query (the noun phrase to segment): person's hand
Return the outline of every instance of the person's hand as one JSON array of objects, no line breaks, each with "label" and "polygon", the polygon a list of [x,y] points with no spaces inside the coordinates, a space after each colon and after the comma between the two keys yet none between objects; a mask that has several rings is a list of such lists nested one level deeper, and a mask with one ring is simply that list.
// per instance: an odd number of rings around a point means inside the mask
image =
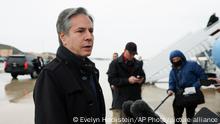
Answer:
[{"label": "person's hand", "polygon": [[134,76],[130,76],[128,79],[128,81],[130,84],[139,83],[137,82],[141,79],[139,79]]},{"label": "person's hand", "polygon": [[220,86],[219,86],[215,88],[218,93],[220,93]]},{"label": "person's hand", "polygon": [[175,93],[171,90],[167,90],[169,91],[167,92],[168,96],[171,96]]},{"label": "person's hand", "polygon": [[208,80],[214,80],[218,83],[220,83],[220,79],[216,78],[208,78]]},{"label": "person's hand", "polygon": [[215,88],[217,92],[219,92],[220,94],[220,79],[218,78],[208,78],[208,80],[214,80],[218,83],[216,84],[215,85],[216,88]]},{"label": "person's hand", "polygon": [[137,79],[137,83],[141,84],[142,82],[143,84],[144,78],[142,77],[137,77],[138,81]]}]

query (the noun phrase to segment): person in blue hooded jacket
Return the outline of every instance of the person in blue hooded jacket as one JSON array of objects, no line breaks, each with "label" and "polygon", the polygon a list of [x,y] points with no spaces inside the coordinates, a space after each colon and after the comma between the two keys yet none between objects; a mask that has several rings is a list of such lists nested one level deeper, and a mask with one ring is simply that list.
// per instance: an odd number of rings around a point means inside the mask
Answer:
[{"label": "person in blue hooded jacket", "polygon": [[200,79],[207,79],[206,75],[205,75],[204,71],[199,64],[198,64],[194,61],[187,61],[184,55],[181,51],[177,50],[175,50],[170,53],[170,60],[172,64],[172,68],[170,72],[169,79],[169,88],[167,92],[170,96],[174,94],[175,94],[175,98],[173,104],[174,116],[175,120],[175,124],[181,124],[181,120],[184,109],[185,107],[186,111],[186,116],[188,120],[187,123],[189,124],[191,123],[190,120],[194,116],[197,105],[195,104],[191,104],[186,106],[184,105],[176,104],[177,96],[176,98],[177,91],[178,93],[181,88],[183,90],[187,88],[191,88],[195,89],[195,91],[200,89],[201,85],[200,83]]}]

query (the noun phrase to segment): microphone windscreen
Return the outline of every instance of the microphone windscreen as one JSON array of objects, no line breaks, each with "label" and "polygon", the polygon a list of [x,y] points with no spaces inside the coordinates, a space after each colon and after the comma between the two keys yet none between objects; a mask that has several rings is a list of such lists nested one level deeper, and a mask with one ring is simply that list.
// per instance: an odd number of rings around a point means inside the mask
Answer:
[{"label": "microphone windscreen", "polygon": [[130,108],[133,103],[133,101],[129,100],[127,101],[125,101],[122,105],[122,110],[125,116],[128,117],[133,117],[132,113],[130,112]]},{"label": "microphone windscreen", "polygon": [[152,109],[145,101],[141,100],[137,100],[131,105],[130,110],[132,114],[135,118],[145,118],[145,119],[143,123],[150,124],[164,124],[164,123],[160,118]]},{"label": "microphone windscreen", "polygon": [[154,112],[151,108],[145,101],[141,100],[136,100],[131,106],[130,110],[133,115],[137,117],[141,116],[145,116],[145,117],[149,115],[152,115]]}]

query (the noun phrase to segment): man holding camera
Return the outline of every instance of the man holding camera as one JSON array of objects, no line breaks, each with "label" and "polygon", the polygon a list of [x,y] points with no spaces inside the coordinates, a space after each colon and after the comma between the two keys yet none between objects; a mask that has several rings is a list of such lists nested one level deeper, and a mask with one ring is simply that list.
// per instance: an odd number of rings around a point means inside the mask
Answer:
[{"label": "man holding camera", "polygon": [[142,68],[143,64],[141,64],[141,62],[134,58],[135,54],[137,54],[137,48],[136,44],[132,42],[128,42],[121,56],[114,61],[112,61],[110,65],[107,73],[108,75],[108,80],[110,84],[115,86],[117,90],[115,92],[115,103],[113,107],[115,108],[113,111],[113,116],[114,120],[119,119],[122,117],[122,104],[126,101],[130,100],[134,101],[140,99],[141,99],[141,87],[142,85],[145,81],[145,74]]}]

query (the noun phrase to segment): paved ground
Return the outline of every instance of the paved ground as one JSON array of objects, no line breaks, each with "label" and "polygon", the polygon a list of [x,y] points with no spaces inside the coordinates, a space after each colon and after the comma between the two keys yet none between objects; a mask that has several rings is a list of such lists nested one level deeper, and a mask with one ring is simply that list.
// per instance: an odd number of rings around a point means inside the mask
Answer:
[{"label": "paved ground", "polygon": [[[34,124],[34,107],[32,95],[32,91],[34,86],[35,80],[31,80],[29,76],[20,76],[18,80],[11,80],[11,78],[9,74],[2,73],[4,74],[0,74],[0,124]],[[157,107],[166,96],[166,90],[150,85],[144,85],[143,88],[142,92],[143,100],[145,101],[154,109]],[[199,111],[201,107],[205,106],[215,112],[220,112],[220,93],[218,93],[212,88],[203,90],[205,94],[206,99],[206,103],[198,107],[197,111]],[[171,123],[170,119],[171,120],[173,116],[172,107],[172,103],[173,97],[171,97],[158,109],[157,113],[163,118],[163,120],[167,122],[167,123]],[[105,99],[107,115],[106,118],[111,118],[112,114],[112,113],[109,109],[111,105],[112,98],[111,93],[109,86],[108,82],[107,84],[105,77],[100,80],[104,83],[101,84],[103,89]],[[164,84],[158,85],[163,87]]]}]

